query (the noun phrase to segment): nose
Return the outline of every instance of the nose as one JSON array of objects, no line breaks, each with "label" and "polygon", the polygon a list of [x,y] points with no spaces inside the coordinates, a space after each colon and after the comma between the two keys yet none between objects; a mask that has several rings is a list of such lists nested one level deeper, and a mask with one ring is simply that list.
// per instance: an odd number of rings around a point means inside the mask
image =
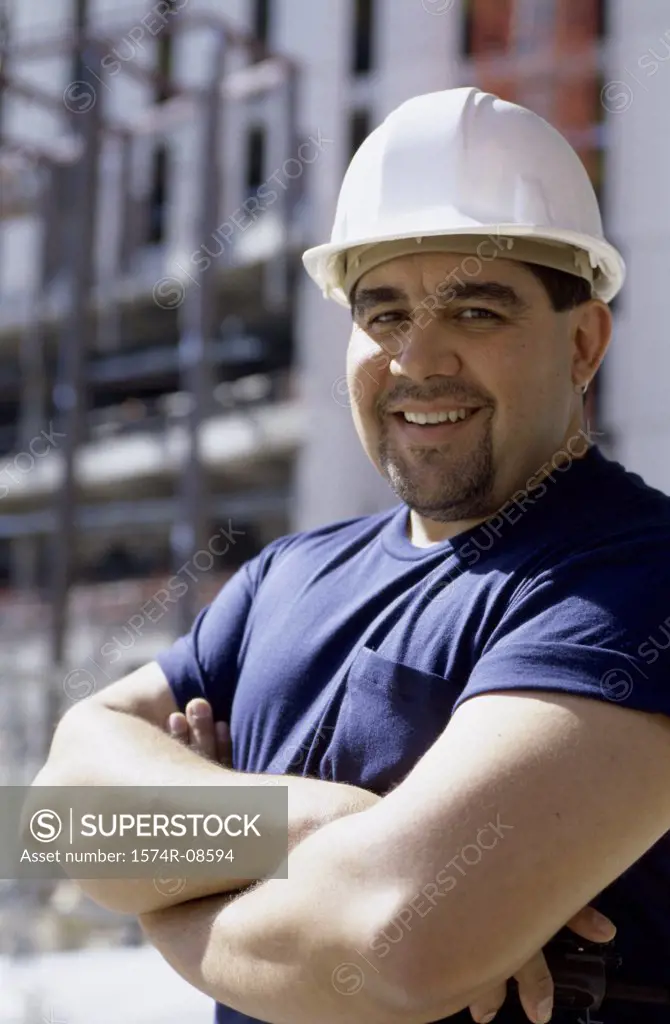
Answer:
[{"label": "nose", "polygon": [[457,376],[462,372],[463,366],[462,361],[450,340],[447,332],[434,323],[420,328],[416,322],[408,322],[395,333],[389,368],[391,375],[405,377],[419,383],[433,376]]}]

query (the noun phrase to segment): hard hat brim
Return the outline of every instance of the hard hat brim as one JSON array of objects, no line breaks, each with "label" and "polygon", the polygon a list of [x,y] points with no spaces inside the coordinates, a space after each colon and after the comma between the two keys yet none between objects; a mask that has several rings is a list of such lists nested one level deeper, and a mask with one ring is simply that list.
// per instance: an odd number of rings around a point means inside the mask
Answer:
[{"label": "hard hat brim", "polygon": [[[592,267],[598,267],[600,272],[594,285],[594,296],[605,302],[610,302],[623,286],[626,273],[625,261],[617,249],[604,239],[572,231],[544,229],[533,225],[507,224],[486,225],[473,221],[471,226],[464,226],[462,216],[458,228],[453,231],[443,229],[401,232],[373,237],[364,237],[345,243],[327,243],[307,249],[302,258],[304,266],[309,276],[319,287],[326,298],[330,298],[349,309],[349,298],[342,288],[338,269],[339,257],[348,251],[362,245],[381,245],[385,242],[418,237],[447,237],[451,234],[480,236],[484,239],[495,237],[524,237],[537,241],[558,242],[573,246],[588,253]],[[501,258],[505,258],[505,253],[501,252]]]}]

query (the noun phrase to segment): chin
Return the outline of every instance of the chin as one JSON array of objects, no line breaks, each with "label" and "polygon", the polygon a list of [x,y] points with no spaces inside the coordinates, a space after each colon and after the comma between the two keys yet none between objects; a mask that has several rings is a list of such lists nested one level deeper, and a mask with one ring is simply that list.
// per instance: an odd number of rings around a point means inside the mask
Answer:
[{"label": "chin", "polygon": [[424,518],[443,523],[485,518],[496,513],[498,507],[493,499],[492,480],[466,481],[462,487],[455,487],[453,481],[445,482],[442,486],[428,485],[414,476],[399,472],[397,467],[390,466],[385,468],[384,475],[397,496],[414,512]]}]

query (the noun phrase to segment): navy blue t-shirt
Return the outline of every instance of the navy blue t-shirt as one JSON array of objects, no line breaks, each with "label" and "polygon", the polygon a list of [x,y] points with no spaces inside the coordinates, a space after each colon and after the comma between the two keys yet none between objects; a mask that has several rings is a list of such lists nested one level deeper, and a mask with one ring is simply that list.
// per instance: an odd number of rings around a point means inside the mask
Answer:
[{"label": "navy blue t-shirt", "polygon": [[[403,505],[382,514],[359,518],[276,540],[238,571],[196,620],[191,633],[158,658],[181,708],[198,695],[210,700],[217,719],[230,720],[237,771],[301,774],[359,785],[382,794],[401,780],[442,733],[456,707],[473,695],[513,689],[565,692],[648,712],[670,713],[670,499],[593,448],[494,518],[447,541],[428,548],[415,548],[407,537],[408,509]],[[593,902],[618,925],[615,948],[623,957],[622,972],[640,982],[670,984],[670,833]],[[670,1020],[670,1008],[625,1007],[607,1002],[590,1020],[613,1024],[635,1020],[656,1024]],[[495,1018],[501,1024],[527,1020],[509,1001]],[[217,1006],[217,1024],[250,1020],[237,1012]],[[577,1022],[580,1014],[555,1012],[554,1021]],[[472,1022],[468,1010],[449,1019]]]}]

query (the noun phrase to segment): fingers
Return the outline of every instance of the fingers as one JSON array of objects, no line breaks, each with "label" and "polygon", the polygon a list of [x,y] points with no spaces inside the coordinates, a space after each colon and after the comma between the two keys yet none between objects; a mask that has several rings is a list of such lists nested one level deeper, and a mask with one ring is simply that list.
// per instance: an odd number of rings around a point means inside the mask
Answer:
[{"label": "fingers", "polygon": [[536,1024],[546,1024],[551,1018],[553,1007],[554,985],[547,963],[543,954],[539,952],[535,957],[516,973],[514,977],[517,982],[520,1001],[528,1019]]},{"label": "fingers", "polygon": [[180,712],[176,712],[169,716],[167,730],[172,738],[186,745],[189,745],[189,727],[185,715]]},{"label": "fingers", "polygon": [[[539,953],[514,976],[518,984],[519,998],[529,1020],[542,1024],[550,1020],[553,1008],[554,984],[543,953]],[[593,908],[586,906],[567,923],[567,927],[584,939],[595,942],[606,942],[611,940],[616,932],[616,928],[612,922]]]},{"label": "fingers", "polygon": [[[543,953],[539,953],[515,975],[520,1001],[529,1020],[541,1024],[550,1020],[553,1008],[554,984]],[[566,926],[581,937],[589,941],[602,943],[611,941],[616,933],[616,927],[609,919],[588,905],[568,921]],[[471,1017],[479,1024],[487,1024],[492,1021],[505,1000],[507,993],[506,984],[493,989],[470,1006]]]},{"label": "fingers", "polygon": [[590,941],[603,943],[611,941],[616,933],[616,927],[609,919],[588,905],[577,913],[573,918],[568,921],[566,926],[581,937]]},{"label": "fingers", "polygon": [[190,747],[201,755],[215,761],[217,757],[213,713],[210,704],[202,698],[195,698],[186,707],[186,718],[190,732]]},{"label": "fingers", "polygon": [[229,727],[225,722],[214,722],[211,705],[203,698],[196,698],[187,705],[185,714],[177,712],[170,715],[167,724],[167,730],[172,737],[197,753],[228,767],[232,767],[232,744]]},{"label": "fingers", "polygon": [[504,1002],[507,994],[507,988],[506,984],[502,984],[493,988],[469,1007],[470,1013],[474,1021],[478,1024],[487,1024],[494,1019],[495,1015]]}]

